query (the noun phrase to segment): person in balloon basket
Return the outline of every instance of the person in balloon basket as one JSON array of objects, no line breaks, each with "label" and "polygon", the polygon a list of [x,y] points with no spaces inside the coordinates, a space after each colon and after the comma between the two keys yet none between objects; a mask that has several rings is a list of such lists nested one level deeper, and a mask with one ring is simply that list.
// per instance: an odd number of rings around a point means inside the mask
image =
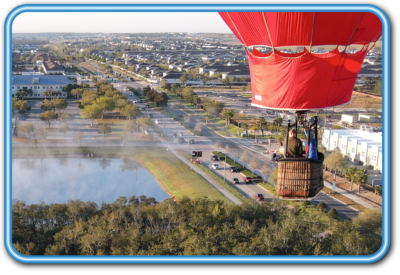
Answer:
[{"label": "person in balloon basket", "polygon": [[289,136],[287,152],[289,157],[302,157],[303,155],[303,148],[301,140],[296,137],[296,131],[295,129],[291,129],[289,132]]}]

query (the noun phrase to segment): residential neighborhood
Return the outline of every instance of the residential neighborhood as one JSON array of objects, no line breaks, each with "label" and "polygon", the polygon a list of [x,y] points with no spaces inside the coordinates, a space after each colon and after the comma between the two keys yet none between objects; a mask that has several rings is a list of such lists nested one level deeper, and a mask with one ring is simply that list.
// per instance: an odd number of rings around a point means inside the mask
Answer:
[{"label": "residential neighborhood", "polygon": [[[378,42],[366,55],[354,86],[351,100],[342,106],[323,108],[301,118],[289,110],[263,108],[254,104],[254,77],[248,57],[255,49],[262,54],[272,53],[269,47],[245,48],[232,33],[165,33],[13,33],[12,48],[12,119],[12,143],[15,186],[12,199],[26,201],[33,204],[46,199],[46,203],[57,203],[59,190],[71,185],[70,193],[80,188],[73,176],[78,176],[80,180],[91,178],[96,181],[96,194],[80,193],[83,197],[61,198],[62,202],[77,203],[81,200],[93,200],[95,207],[112,209],[143,206],[148,208],[166,205],[170,208],[185,202],[193,209],[207,204],[211,210],[210,219],[216,221],[233,209],[260,209],[260,213],[280,211],[305,218],[308,214],[322,220],[327,219],[344,226],[344,221],[355,222],[365,213],[382,213],[383,148],[382,143],[382,47]],[[282,177],[278,168],[279,159],[287,157],[289,134],[293,121],[305,155],[309,149],[310,139],[307,125],[316,125],[312,136],[316,138],[317,150],[325,157],[321,161],[321,181],[323,186],[314,197],[289,199],[278,194],[276,187]],[[54,179],[51,171],[58,171],[66,175],[57,179],[64,186],[50,191],[54,196],[47,199],[41,196],[51,184],[38,187],[37,202],[24,191],[17,181]],[[275,51],[288,55],[308,51],[313,54],[327,54],[334,50],[327,47],[283,47]],[[125,185],[132,184],[129,190],[137,190],[135,194],[117,193],[108,186],[115,184]],[[37,248],[36,253],[63,254],[62,248]],[[348,54],[356,54],[360,49],[351,47],[341,50]],[[115,250],[116,255],[143,252]],[[17,245],[19,251],[28,252],[28,246]],[[321,227],[318,234],[328,235],[329,230]],[[84,248],[82,254],[95,254],[94,250]],[[272,218],[265,214],[262,223]],[[248,253],[236,247],[238,253]],[[17,201],[20,210],[24,205]],[[70,253],[79,253],[77,248]]]}]

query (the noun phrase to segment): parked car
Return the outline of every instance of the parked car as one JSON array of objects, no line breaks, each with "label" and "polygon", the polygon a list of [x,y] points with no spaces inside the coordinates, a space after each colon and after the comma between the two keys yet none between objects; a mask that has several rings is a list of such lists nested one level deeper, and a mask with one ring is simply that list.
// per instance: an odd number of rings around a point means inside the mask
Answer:
[{"label": "parked car", "polygon": [[219,169],[219,165],[215,163],[212,164],[212,169],[217,170]]},{"label": "parked car", "polygon": [[218,156],[214,155],[212,155],[211,158],[212,161],[219,161],[219,160]]},{"label": "parked car", "polygon": [[156,118],[155,123],[155,124],[159,124],[159,122]]},{"label": "parked car", "polygon": [[255,193],[254,198],[258,201],[264,201],[264,196],[260,193]]},{"label": "parked car", "polygon": [[251,177],[245,176],[244,178],[243,176],[243,180],[246,182],[244,183],[252,183],[252,181]]},{"label": "parked car", "polygon": [[143,103],[143,100],[138,100],[138,103]]},{"label": "parked car", "polygon": [[24,120],[25,122],[26,119],[27,118],[22,116],[18,118],[20,120]]},{"label": "parked car", "polygon": [[146,105],[146,108],[151,108],[150,105]]},{"label": "parked car", "polygon": [[195,144],[195,139],[194,141],[193,139],[188,142],[191,144]]},{"label": "parked car", "polygon": [[239,180],[237,178],[233,178],[232,181],[233,184],[240,184]]},{"label": "parked car", "polygon": [[133,93],[131,91],[130,96],[133,96]]},{"label": "parked car", "polygon": [[177,134],[173,134],[173,136],[172,134],[173,138],[177,138]]},{"label": "parked car", "polygon": [[239,171],[235,168],[237,167],[231,166],[230,168],[230,172],[235,173],[237,173]]},{"label": "parked car", "polygon": [[183,138],[179,138],[179,143],[184,143],[185,141]]},{"label": "parked car", "polygon": [[180,132],[177,134],[181,137],[184,135],[182,134],[184,133]]}]

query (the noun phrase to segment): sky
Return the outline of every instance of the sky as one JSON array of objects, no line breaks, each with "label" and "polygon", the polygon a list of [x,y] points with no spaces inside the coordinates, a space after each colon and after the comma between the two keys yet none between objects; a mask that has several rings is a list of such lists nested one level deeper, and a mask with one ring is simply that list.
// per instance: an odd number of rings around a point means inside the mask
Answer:
[{"label": "sky", "polygon": [[18,15],[13,23],[13,33],[63,32],[74,32],[78,33],[89,32],[118,33],[133,33],[144,32],[148,33],[161,32],[183,32],[196,33],[200,32],[223,33],[232,33],[225,23],[217,13],[213,12],[183,12],[179,13],[175,12],[139,12],[113,13],[109,12],[99,13],[84,13],[62,12],[45,13],[41,12],[29,12]]}]

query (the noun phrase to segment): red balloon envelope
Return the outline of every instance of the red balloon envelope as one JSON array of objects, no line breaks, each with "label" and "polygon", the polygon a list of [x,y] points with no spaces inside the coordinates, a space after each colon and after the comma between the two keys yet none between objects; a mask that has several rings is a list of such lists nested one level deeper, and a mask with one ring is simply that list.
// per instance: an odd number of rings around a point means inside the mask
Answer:
[{"label": "red balloon envelope", "polygon": [[[377,16],[371,13],[355,12],[219,12],[222,18],[245,47],[249,62],[252,90],[252,105],[275,109],[304,110],[319,109],[341,105],[350,102],[353,88],[365,56],[372,46],[371,42],[376,42],[382,34],[381,22]],[[277,47],[299,46],[311,48],[323,45],[332,45],[337,46],[334,50],[321,54],[314,53],[306,48],[300,53],[291,54],[278,51]],[[343,46],[347,47],[353,44],[364,45],[361,50],[353,54],[339,51],[338,47]],[[267,54],[263,54],[253,47],[269,47],[273,50]]]}]

